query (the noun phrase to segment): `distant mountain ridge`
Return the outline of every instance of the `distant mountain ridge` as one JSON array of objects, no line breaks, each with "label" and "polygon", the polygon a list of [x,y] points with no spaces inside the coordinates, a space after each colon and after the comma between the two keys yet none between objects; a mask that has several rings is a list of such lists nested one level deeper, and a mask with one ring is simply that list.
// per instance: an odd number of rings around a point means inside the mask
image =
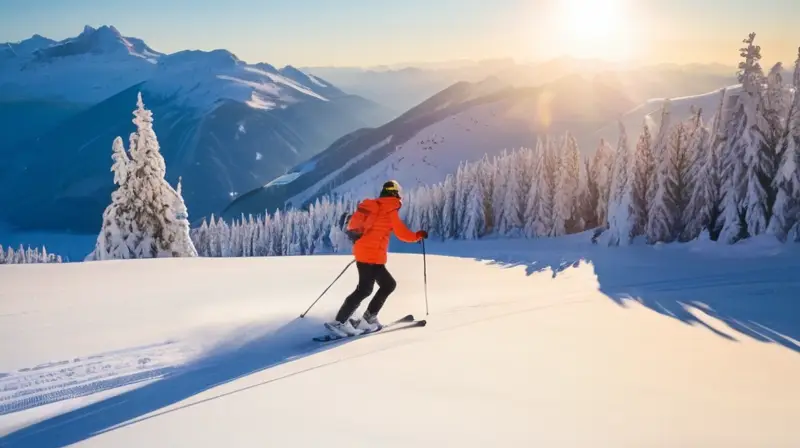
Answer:
[{"label": "distant mountain ridge", "polygon": [[[140,39],[123,36],[115,27],[105,26],[97,29],[88,27],[76,37],[55,43],[38,36],[16,44],[1,44],[13,62],[0,64],[0,116],[15,117],[27,107],[27,120],[18,119],[17,124],[36,122],[55,108],[65,108],[64,113],[42,124],[45,129],[35,129],[12,144],[0,143],[0,155],[6,162],[0,169],[0,191],[26,191],[25,195],[0,195],[0,218],[19,228],[93,232],[99,229],[102,213],[113,187],[110,167],[111,143],[116,135],[126,138],[132,130],[130,117],[140,90],[148,108],[154,112],[154,125],[167,166],[167,178],[174,184],[181,175],[190,218],[220,211],[241,192],[253,190],[328,146],[336,139],[354,130],[385,123],[391,112],[376,103],[345,92],[325,80],[289,66],[279,69],[267,63],[248,64],[226,50],[201,51],[189,50],[166,55],[151,48]],[[15,129],[4,122],[0,134],[13,134]]]}]

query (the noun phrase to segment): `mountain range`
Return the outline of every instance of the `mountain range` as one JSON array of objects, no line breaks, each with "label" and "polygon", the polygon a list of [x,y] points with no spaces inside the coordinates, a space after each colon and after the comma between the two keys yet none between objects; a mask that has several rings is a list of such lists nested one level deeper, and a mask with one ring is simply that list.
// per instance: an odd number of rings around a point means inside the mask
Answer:
[{"label": "mountain range", "polygon": [[735,84],[735,68],[711,64],[688,66],[631,66],[601,61],[564,58],[533,64],[518,64],[510,60],[462,61],[430,65],[368,68],[329,67],[279,68],[266,63],[247,64],[228,50],[159,52],[137,38],[123,36],[115,27],[86,28],[78,36],[58,42],[38,35],[24,41],[0,45],[0,152],[0,189],[25,193],[0,196],[0,219],[20,229],[95,233],[113,187],[111,173],[111,143],[116,135],[125,138],[133,129],[130,117],[140,91],[146,107],[154,112],[154,125],[167,166],[167,179],[174,185],[180,176],[191,220],[196,223],[214,213],[229,218],[307,204],[325,194],[371,195],[385,179],[396,178],[407,188],[442,180],[461,163],[536,143],[538,137],[573,133],[584,151],[593,151],[599,139],[616,140],[618,118],[628,126],[639,126],[645,116],[654,117],[662,101],[650,98],[684,96],[675,113],[689,115],[691,105],[716,102],[716,89]]},{"label": "mountain range", "polygon": [[377,103],[343,91],[323,79],[306,74],[290,65],[280,69],[266,63],[248,64],[227,50],[201,51],[182,51],[172,54],[159,53],[139,39],[124,36],[113,26],[87,27],[78,36],[57,42],[37,35],[19,43],[0,45],[0,117],[10,118],[0,126],[0,157],[7,161],[0,169],[0,191],[25,191],[24,195],[0,195],[0,217],[18,228],[93,232],[100,228],[102,212],[114,187],[110,173],[112,140],[117,136],[125,138],[134,130],[131,120],[137,94],[141,91],[146,107],[154,112],[154,125],[166,163],[168,181],[174,184],[182,177],[184,197],[191,213],[202,216],[224,208],[235,195],[263,185],[292,166],[311,157],[343,135],[360,128],[378,125],[389,119],[391,112]]},{"label": "mountain range", "polygon": [[722,86],[736,83],[736,67],[713,63],[680,65],[663,63],[652,65],[614,62],[597,59],[581,59],[569,57],[563,57],[555,59],[533,62],[517,62],[511,59],[467,60],[448,61],[436,64],[414,63],[360,68],[354,67],[301,67],[304,72],[321,76],[347,91],[376,101],[400,113],[407,110],[459,81],[477,82],[492,76],[514,87],[539,87],[567,76],[578,74],[589,77],[595,77],[623,92],[631,102],[640,103],[654,97],[665,97],[698,95]]}]

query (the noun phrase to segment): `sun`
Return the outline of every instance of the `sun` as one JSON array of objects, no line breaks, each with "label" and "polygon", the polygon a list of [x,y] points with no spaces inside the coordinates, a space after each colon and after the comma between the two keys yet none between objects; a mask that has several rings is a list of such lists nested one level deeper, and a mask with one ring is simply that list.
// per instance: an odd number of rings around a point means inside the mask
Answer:
[{"label": "sun", "polygon": [[631,56],[634,45],[632,27],[627,0],[559,0],[557,13],[553,25],[557,40],[553,43],[563,54],[580,58],[625,59]]}]

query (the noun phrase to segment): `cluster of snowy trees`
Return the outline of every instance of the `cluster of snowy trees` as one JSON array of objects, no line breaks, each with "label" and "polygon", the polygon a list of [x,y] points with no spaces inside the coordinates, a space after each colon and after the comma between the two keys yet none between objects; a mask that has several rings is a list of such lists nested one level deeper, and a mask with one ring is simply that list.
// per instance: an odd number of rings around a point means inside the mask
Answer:
[{"label": "cluster of snowy trees", "polygon": [[19,249],[15,250],[11,247],[4,249],[2,245],[0,245],[0,264],[24,264],[47,263],[62,263],[62,257],[54,254],[48,253],[45,247],[31,249],[29,246],[26,250],[21,244]]},{"label": "cluster of snowy trees", "polygon": [[738,74],[741,86],[733,92],[721,91],[719,108],[706,125],[700,109],[687,121],[672,122],[668,101],[663,108],[658,133],[651,138],[646,125],[633,151],[626,143],[624,129],[614,160],[609,208],[609,243],[628,242],[635,236],[644,235],[649,243],[693,240],[699,236],[728,243],[763,234],[770,234],[782,241],[800,241],[800,96],[800,51],[796,60],[791,84],[782,79],[783,67],[779,62],[766,75],[760,66],[761,48],[754,44],[755,33],[744,40]]},{"label": "cluster of snowy trees", "polygon": [[305,210],[293,209],[283,211],[277,210],[274,214],[254,217],[251,215],[234,221],[230,224],[212,215],[209,222],[203,220],[201,226],[191,230],[191,237],[200,256],[213,257],[279,256],[288,255],[304,255],[347,251],[352,245],[343,231],[342,219],[354,206],[352,202],[343,198],[333,201],[325,197],[312,204]]},{"label": "cluster of snowy trees", "polygon": [[187,210],[181,194],[180,179],[175,190],[165,179],[166,167],[153,126],[152,111],[145,109],[140,92],[133,120],[137,130],[129,136],[129,149],[125,150],[122,139],[118,136],[113,142],[112,165],[111,170],[114,174],[114,183],[118,186],[111,194],[111,202],[104,211],[102,227],[93,250],[85,259],[90,260],[198,256],[191,238]]}]

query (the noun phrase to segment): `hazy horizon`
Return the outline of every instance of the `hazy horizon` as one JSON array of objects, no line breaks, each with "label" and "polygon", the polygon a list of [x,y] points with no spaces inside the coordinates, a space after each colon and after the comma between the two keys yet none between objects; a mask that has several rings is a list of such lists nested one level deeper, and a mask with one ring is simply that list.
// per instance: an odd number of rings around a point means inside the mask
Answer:
[{"label": "hazy horizon", "polygon": [[667,63],[737,64],[741,42],[750,32],[756,32],[766,66],[778,61],[788,64],[795,61],[800,40],[800,28],[791,26],[791,18],[800,15],[800,3],[789,0],[769,0],[756,10],[722,0],[661,2],[624,0],[545,0],[536,2],[521,0],[496,0],[490,4],[477,0],[412,0],[391,4],[360,0],[296,0],[288,2],[246,0],[210,1],[173,0],[169,2],[140,0],[132,11],[128,3],[98,0],[77,0],[67,3],[51,0],[29,0],[15,4],[0,0],[0,42],[17,42],[38,34],[57,40],[75,36],[86,26],[114,25],[123,35],[141,38],[153,48],[166,54],[184,50],[227,49],[245,61],[297,66],[366,67],[437,63],[456,60],[514,59],[518,64],[562,57],[591,58],[648,64]]}]

